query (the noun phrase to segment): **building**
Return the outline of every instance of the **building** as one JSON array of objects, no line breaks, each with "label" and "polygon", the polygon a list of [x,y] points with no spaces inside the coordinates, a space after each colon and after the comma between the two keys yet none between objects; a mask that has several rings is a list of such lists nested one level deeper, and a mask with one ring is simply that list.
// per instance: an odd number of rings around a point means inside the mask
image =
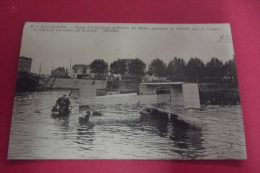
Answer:
[{"label": "building", "polygon": [[51,77],[58,78],[68,78],[68,70],[63,67],[60,67],[54,70],[52,70],[51,75]]},{"label": "building", "polygon": [[30,73],[31,70],[32,58],[28,58],[23,56],[19,58],[19,63],[18,72],[25,72]]},{"label": "building", "polygon": [[72,71],[72,78],[83,79],[83,78],[87,79],[91,78],[91,69],[90,65],[80,64],[75,64],[74,66],[73,64]]}]

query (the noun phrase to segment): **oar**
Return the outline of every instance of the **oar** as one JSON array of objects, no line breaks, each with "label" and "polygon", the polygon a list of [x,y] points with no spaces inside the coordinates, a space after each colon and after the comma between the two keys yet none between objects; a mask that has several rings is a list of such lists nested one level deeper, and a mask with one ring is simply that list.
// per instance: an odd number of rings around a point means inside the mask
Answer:
[{"label": "oar", "polygon": [[76,80],[75,84],[71,90],[69,94],[70,97],[72,93],[75,88],[75,87],[77,83],[77,82]]},{"label": "oar", "polygon": [[69,96],[72,100],[78,104],[79,104],[79,102],[73,98],[74,97]]},{"label": "oar", "polygon": [[74,86],[73,88],[70,92],[69,95],[70,97],[72,93],[73,89],[74,90]]},{"label": "oar", "polygon": [[35,111],[35,113],[40,113],[41,110],[47,109],[52,107],[54,106],[51,106],[46,108],[40,109]]},{"label": "oar", "polygon": [[75,84],[71,90],[69,94],[70,95],[66,95],[68,96],[74,101],[78,104],[80,103],[74,99],[71,95],[73,91],[74,90],[77,83],[77,82],[76,80]]}]

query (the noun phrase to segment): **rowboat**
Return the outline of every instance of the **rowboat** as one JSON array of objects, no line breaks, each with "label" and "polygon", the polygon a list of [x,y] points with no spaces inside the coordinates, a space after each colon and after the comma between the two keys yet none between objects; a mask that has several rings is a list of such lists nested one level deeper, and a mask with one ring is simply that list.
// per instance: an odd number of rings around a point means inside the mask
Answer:
[{"label": "rowboat", "polygon": [[68,108],[64,107],[61,108],[53,106],[51,110],[52,115],[55,116],[68,116],[71,112],[71,107]]}]

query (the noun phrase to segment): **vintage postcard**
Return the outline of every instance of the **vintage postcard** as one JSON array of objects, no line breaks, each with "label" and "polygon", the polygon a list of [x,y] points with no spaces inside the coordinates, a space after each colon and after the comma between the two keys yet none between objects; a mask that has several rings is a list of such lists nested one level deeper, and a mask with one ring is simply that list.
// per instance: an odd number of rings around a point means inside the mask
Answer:
[{"label": "vintage postcard", "polygon": [[247,159],[242,114],[231,31],[229,24],[136,24],[102,23],[47,23],[27,22],[24,26],[21,49],[19,58],[16,89],[14,101],[8,159],[145,159],[149,160],[158,159],[198,160],[213,159]]}]

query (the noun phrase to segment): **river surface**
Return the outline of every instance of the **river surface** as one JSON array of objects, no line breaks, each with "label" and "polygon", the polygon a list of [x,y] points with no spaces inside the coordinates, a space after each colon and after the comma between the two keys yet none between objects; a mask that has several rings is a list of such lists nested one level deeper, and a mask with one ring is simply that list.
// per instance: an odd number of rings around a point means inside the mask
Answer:
[{"label": "river surface", "polygon": [[66,117],[62,117],[52,116],[49,108],[55,104],[56,99],[64,93],[68,95],[69,91],[51,91],[47,92],[37,92],[15,97],[8,157],[10,159],[246,159],[246,152],[241,107],[240,105],[224,106],[202,106],[202,109],[192,114],[179,114],[178,118],[173,122],[147,119],[148,120],[141,119],[140,111],[144,109],[148,105],[119,105],[107,107],[98,106],[94,109],[103,112],[103,116],[90,116],[89,122],[85,124],[79,123],[79,118],[83,116],[79,109],[78,105],[75,101],[71,100],[73,108],[71,114]]}]

